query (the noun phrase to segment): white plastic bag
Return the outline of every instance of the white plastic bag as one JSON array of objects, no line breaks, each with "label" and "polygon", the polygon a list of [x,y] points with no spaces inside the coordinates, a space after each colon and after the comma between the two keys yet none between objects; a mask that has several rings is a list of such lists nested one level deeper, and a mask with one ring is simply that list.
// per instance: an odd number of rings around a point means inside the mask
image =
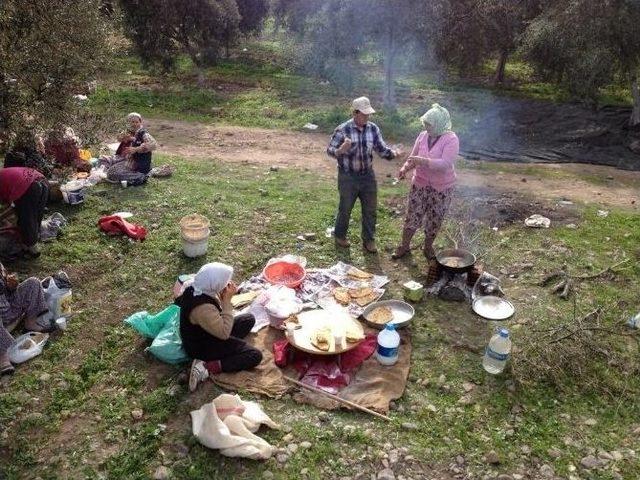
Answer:
[{"label": "white plastic bag", "polygon": [[46,343],[49,337],[48,333],[34,332],[29,332],[16,338],[16,343],[8,349],[8,353],[11,363],[16,364],[25,362],[41,354]]},{"label": "white plastic bag", "polygon": [[295,290],[284,286],[272,286],[265,292],[267,300],[264,306],[268,314],[279,319],[284,319],[301,311],[303,307],[303,301],[297,298]]},{"label": "white plastic bag", "polygon": [[71,311],[70,305],[72,297],[72,289],[60,289],[56,284],[53,278],[47,277],[41,282],[44,284],[48,278],[48,285],[44,290],[45,300],[53,318],[58,318],[62,316],[68,315]]}]

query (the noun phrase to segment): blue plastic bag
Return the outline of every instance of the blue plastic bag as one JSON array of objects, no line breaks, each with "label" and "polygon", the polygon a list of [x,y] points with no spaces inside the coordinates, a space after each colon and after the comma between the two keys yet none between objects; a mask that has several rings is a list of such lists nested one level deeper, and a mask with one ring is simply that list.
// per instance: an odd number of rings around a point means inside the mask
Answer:
[{"label": "blue plastic bag", "polygon": [[180,326],[180,307],[173,304],[154,316],[145,311],[135,313],[123,321],[133,327],[137,332],[146,337],[153,339],[152,343],[146,350],[162,361],[172,364],[187,362],[189,358],[183,348],[179,330]]}]

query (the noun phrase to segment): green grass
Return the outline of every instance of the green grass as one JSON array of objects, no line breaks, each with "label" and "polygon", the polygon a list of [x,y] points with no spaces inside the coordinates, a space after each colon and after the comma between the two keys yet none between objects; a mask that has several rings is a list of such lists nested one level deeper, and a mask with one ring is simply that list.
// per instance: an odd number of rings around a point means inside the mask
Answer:
[{"label": "green grass", "polygon": [[[295,478],[307,467],[309,479],[377,472],[381,467],[379,453],[390,449],[384,445],[405,446],[417,460],[403,468],[442,466],[445,470],[458,454],[465,457],[468,471],[479,474],[513,472],[528,458],[522,452],[523,445],[562,476],[576,466],[584,478],[610,478],[608,470],[586,474],[578,465],[589,449],[624,451],[635,446],[632,431],[638,423],[640,379],[622,377],[618,371],[596,363],[588,371],[614,390],[625,382],[625,395],[594,390],[582,379],[569,378],[559,387],[542,382],[524,387],[515,386],[510,371],[496,379],[483,373],[479,356],[452,346],[463,337],[474,345],[484,346],[493,326],[479,321],[464,304],[451,304],[429,298],[417,305],[416,322],[411,326],[413,350],[410,380],[388,426],[359,413],[331,412],[329,422],[318,422],[318,410],[295,403],[290,397],[274,400],[243,393],[243,397],[258,400],[270,416],[290,429],[294,442],[311,441],[311,449],[297,451],[281,469],[273,459],[263,463],[228,459],[201,446],[189,435],[189,410],[197,407],[177,377],[182,368],[163,365],[142,353],[146,343],[121,321],[136,310],[159,311],[170,302],[170,289],[178,274],[194,271],[207,260],[222,260],[234,265],[239,281],[260,271],[270,257],[289,252],[303,254],[312,266],[328,266],[341,259],[366,268],[373,262],[355,247],[347,257],[337,253],[323,231],[332,224],[336,201],[335,182],[312,173],[287,168],[274,172],[260,166],[226,164],[214,159],[191,160],[159,156],[156,161],[176,165],[177,173],[169,180],[153,180],[146,187],[123,189],[109,185],[95,186],[84,206],[61,208],[71,221],[63,238],[45,246],[40,260],[18,266],[21,275],[41,275],[65,267],[74,281],[74,307],[80,312],[70,320],[67,332],[49,344],[42,355],[21,367],[0,393],[1,467],[7,478],[149,478],[166,453],[175,478],[258,478],[268,469],[278,478]],[[485,247],[507,238],[484,262],[492,274],[526,260],[535,264],[533,270],[511,279],[501,274],[505,289],[519,310],[510,325],[516,347],[528,331],[517,323],[524,316],[544,326],[571,317],[573,305],[534,285],[541,273],[567,260],[577,273],[596,272],[626,255],[632,262],[612,280],[600,279],[587,282],[579,288],[578,306],[581,312],[598,304],[611,306],[602,321],[611,326],[638,308],[640,221],[636,214],[614,209],[607,218],[598,217],[594,208],[581,208],[578,231],[554,225],[550,230],[526,230],[517,223],[493,233],[487,226],[481,242]],[[198,212],[212,219],[212,233],[206,258],[188,259],[182,255],[177,223],[183,215]],[[99,215],[121,210],[133,211],[133,220],[149,228],[149,236],[143,244],[104,236],[95,225]],[[382,247],[396,243],[401,222],[385,204],[406,193],[404,187],[380,182],[379,243]],[[387,297],[400,297],[400,283],[408,278],[422,279],[425,265],[419,256],[395,269],[384,252],[379,266],[391,276]],[[640,476],[639,459],[629,456],[616,464],[624,479]],[[472,404],[459,404],[463,381],[475,383]],[[261,434],[274,445],[285,446],[285,432],[261,430]],[[502,463],[488,468],[482,456],[495,449]],[[317,241],[300,243],[294,238],[302,232],[317,232]],[[171,453],[172,445],[185,444],[189,451],[184,458]],[[359,215],[356,207],[351,235],[354,242],[359,232]],[[637,351],[622,351],[626,362],[637,362]],[[142,421],[132,420],[131,411],[138,407],[145,412]],[[416,423],[418,430],[409,432],[400,426],[406,422]],[[549,456],[551,447],[563,451],[558,459]],[[564,446],[566,436],[576,440],[577,446]],[[583,424],[586,417],[598,420],[594,427]]]},{"label": "green grass", "polygon": [[[563,86],[538,78],[533,67],[517,57],[511,57],[505,67],[505,85],[494,88],[497,92],[531,98],[556,102],[565,102],[572,99],[569,91]],[[631,105],[633,101],[630,90],[630,84],[615,78],[612,83],[604,87],[600,90],[597,100],[600,105]],[[484,63],[481,74],[483,82],[489,84],[493,79],[498,61],[494,59]]]}]

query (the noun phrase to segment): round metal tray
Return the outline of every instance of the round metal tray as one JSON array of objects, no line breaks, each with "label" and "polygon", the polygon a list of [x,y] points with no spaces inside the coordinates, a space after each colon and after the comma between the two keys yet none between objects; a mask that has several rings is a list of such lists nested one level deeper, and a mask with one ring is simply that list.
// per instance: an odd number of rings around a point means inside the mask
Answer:
[{"label": "round metal tray", "polygon": [[402,328],[409,324],[415,313],[414,308],[408,303],[398,300],[385,300],[383,301],[375,302],[368,305],[363,311],[362,316],[366,324],[377,329],[383,329],[386,324],[380,324],[373,322],[368,319],[368,314],[378,307],[385,306],[390,308],[394,317],[389,323],[393,323],[396,328]]},{"label": "round metal tray", "polygon": [[331,341],[330,349],[326,351],[316,348],[311,342],[311,335],[317,328],[328,327],[335,331],[344,331],[349,327],[361,334],[364,340],[364,331],[360,322],[345,312],[334,311],[332,312],[322,309],[303,311],[297,315],[300,328],[289,332],[285,330],[285,336],[289,342],[296,348],[305,352],[320,355],[334,355],[346,352],[356,347],[361,341],[351,343],[345,342],[341,345],[337,345]]},{"label": "round metal tray", "polygon": [[504,320],[512,316],[515,312],[515,308],[512,303],[507,300],[500,297],[488,295],[490,296],[483,296],[476,298],[472,305],[473,311],[483,318],[490,320]]}]

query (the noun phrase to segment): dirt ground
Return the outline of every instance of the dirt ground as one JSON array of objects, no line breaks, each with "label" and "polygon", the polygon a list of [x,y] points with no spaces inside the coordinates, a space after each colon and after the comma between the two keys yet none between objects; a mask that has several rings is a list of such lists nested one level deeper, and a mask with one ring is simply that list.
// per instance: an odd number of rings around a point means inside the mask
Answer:
[{"label": "dirt ground", "polygon": [[[180,121],[152,119],[145,122],[161,146],[159,152],[190,158],[218,158],[224,161],[298,167],[325,174],[327,178],[335,178],[335,163],[324,153],[329,138],[326,134],[263,129],[232,126],[218,126]],[[640,202],[640,172],[619,170],[608,166],[580,164],[546,164],[536,164],[535,173],[531,174],[530,164],[522,164],[522,173],[513,171],[512,163],[503,171],[493,169],[481,170],[470,168],[458,169],[459,185],[464,189],[483,191],[498,196],[505,193],[519,194],[543,201],[567,200],[576,202],[621,207],[637,210]],[[395,175],[400,165],[400,160],[389,162],[377,158],[375,165],[377,176],[382,180]],[[599,180],[595,182],[581,179],[586,177]]]}]

